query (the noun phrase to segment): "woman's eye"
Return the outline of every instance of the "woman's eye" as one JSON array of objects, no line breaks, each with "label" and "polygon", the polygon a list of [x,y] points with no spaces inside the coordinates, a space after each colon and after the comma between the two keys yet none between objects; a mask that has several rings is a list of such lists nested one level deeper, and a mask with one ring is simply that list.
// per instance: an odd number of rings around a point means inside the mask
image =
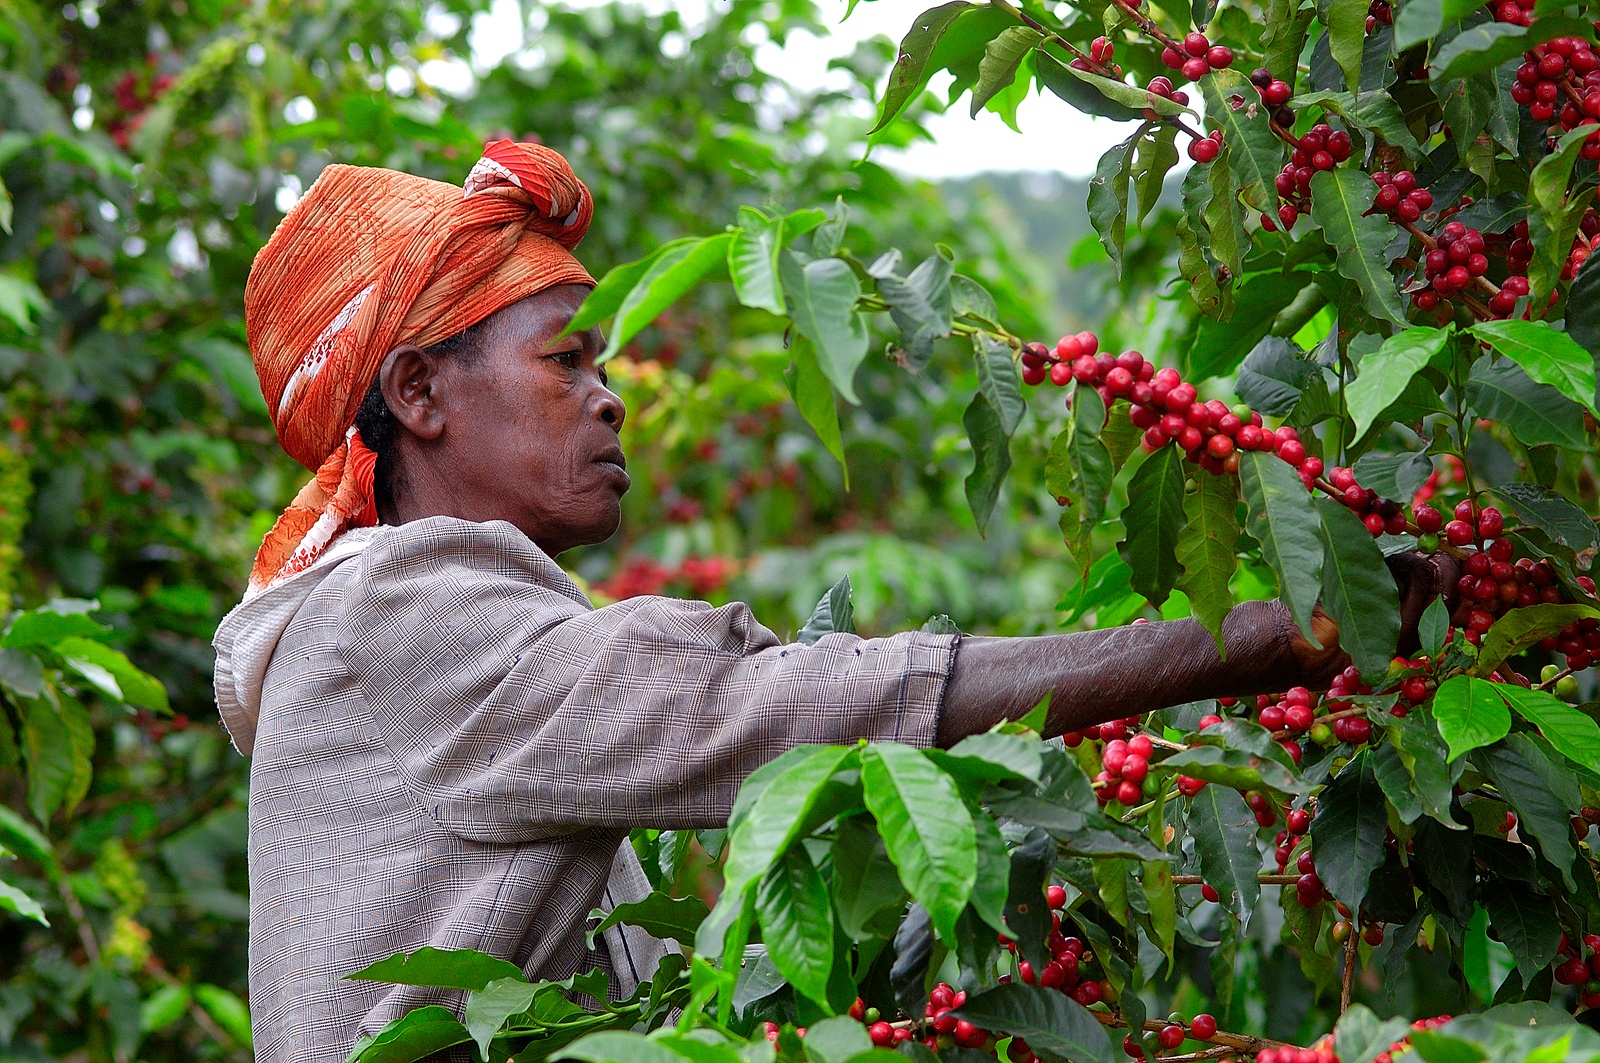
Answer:
[{"label": "woman's eye", "polygon": [[555,359],[565,368],[570,369],[577,369],[580,363],[581,357],[581,352],[577,351],[564,351],[554,355]]}]

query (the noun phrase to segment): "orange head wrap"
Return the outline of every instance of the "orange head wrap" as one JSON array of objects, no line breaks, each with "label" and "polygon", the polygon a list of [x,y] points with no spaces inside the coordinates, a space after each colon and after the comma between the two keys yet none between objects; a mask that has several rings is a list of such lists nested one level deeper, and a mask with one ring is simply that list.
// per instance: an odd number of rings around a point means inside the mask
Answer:
[{"label": "orange head wrap", "polygon": [[315,473],[265,538],[251,572],[250,593],[310,565],[343,530],[377,522],[373,486],[375,459],[353,428],[354,417],[386,354],[403,343],[428,346],[462,331],[528,295],[562,283],[595,283],[570,252],[584,235],[594,211],[591,195],[560,154],[542,146],[501,140],[488,145],[461,188],[386,169],[331,164],[281,223],[254,261],[245,292],[246,328],[252,358],[281,443],[289,454]]}]

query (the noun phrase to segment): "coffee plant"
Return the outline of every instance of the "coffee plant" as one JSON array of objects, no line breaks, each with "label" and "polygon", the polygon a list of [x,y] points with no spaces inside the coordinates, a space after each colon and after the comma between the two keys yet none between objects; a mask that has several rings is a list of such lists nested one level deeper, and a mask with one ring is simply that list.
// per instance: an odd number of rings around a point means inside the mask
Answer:
[{"label": "coffee plant", "polygon": [[[701,845],[726,859],[715,907],[661,893],[595,919],[634,922],[685,947],[635,999],[581,1015],[560,994],[601,985],[535,984],[466,953],[385,961],[360,976],[427,982],[436,964],[471,993],[464,1022],[437,1008],[406,1016],[351,1057],[391,1061],[474,1040],[486,1058],[616,1060],[944,1058],[1064,1061],[1254,1059],[1260,1063],[1592,1059],[1600,1049],[1600,902],[1590,837],[1600,818],[1600,738],[1592,663],[1600,660],[1594,444],[1600,335],[1599,211],[1600,73],[1593,8],[1547,0],[1279,0],[948,2],[916,16],[882,92],[875,136],[889,137],[938,74],[950,77],[947,97],[1016,121],[1017,103],[1035,87],[1088,114],[1139,124],[1101,159],[1087,198],[1101,253],[1122,270],[1160,203],[1177,239],[1167,267],[1203,317],[1177,348],[1112,351],[1087,331],[1040,343],[1007,329],[993,297],[941,250],[913,264],[897,249],[862,255],[846,205],[776,214],[745,206],[724,233],[674,241],[604,277],[571,328],[609,322],[609,358],[698,283],[719,279],[788,337],[788,392],[823,444],[844,464],[839,398],[852,405],[874,328],[896,335],[883,353],[912,376],[938,372],[962,348],[979,385],[961,419],[974,461],[964,491],[978,530],[987,528],[1027,423],[1055,425],[1044,473],[1078,577],[1062,602],[1067,619],[1191,614],[1215,634],[1237,600],[1276,595],[1309,640],[1318,605],[1336,624],[1349,665],[1329,683],[1176,706],[1043,741],[1043,710],[943,751],[884,744],[792,749],[746,781],[725,832],[702,832]],[[1331,1032],[1304,1046],[1233,1032],[1206,1010],[1149,1014],[1156,984],[1189,949],[1207,955],[1216,1012],[1229,1015],[1240,945],[1268,917],[1339,1014]],[[1424,953],[1457,983],[1479,982],[1489,941],[1506,957],[1504,976],[1475,993],[1482,1014],[1382,1019],[1352,999],[1359,979],[1390,977]],[[1452,581],[1409,630],[1387,558],[1430,554]],[[808,633],[850,626],[847,583],[820,602]],[[641,837],[650,860],[681,864],[688,838]]]}]

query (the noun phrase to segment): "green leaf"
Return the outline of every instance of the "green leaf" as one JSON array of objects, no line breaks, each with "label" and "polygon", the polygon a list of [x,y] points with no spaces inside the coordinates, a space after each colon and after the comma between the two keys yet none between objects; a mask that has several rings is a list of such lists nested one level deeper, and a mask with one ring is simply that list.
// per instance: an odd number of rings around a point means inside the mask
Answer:
[{"label": "green leaf", "polygon": [[1187,358],[1189,377],[1197,381],[1229,373],[1238,365],[1241,355],[1267,336],[1280,312],[1292,303],[1307,284],[1308,276],[1302,273],[1281,274],[1268,273],[1255,276],[1234,291],[1234,311],[1225,322],[1202,317],[1199,322]]},{"label": "green leaf", "polygon": [[1431,328],[1418,326],[1402,330],[1384,341],[1379,348],[1361,359],[1358,376],[1346,388],[1346,403],[1356,439],[1362,438],[1381,413],[1398,399],[1417,372],[1434,361],[1444,351],[1453,331],[1453,327]]},{"label": "green leaf", "polygon": [[1495,21],[1479,24],[1463,31],[1442,45],[1430,63],[1430,78],[1437,83],[1488,71],[1519,55],[1530,46],[1528,29],[1521,26]]},{"label": "green leaf", "polygon": [[1566,311],[1566,322],[1569,336],[1593,356],[1600,360],[1600,255],[1591,254],[1580,268],[1569,289]]},{"label": "green leaf", "polygon": [[969,903],[973,911],[992,930],[999,932],[1006,930],[1005,915],[1009,894],[1010,861],[1005,841],[993,819],[985,814],[973,818],[977,858],[977,868],[974,887]]},{"label": "green leaf", "polygon": [[1318,369],[1291,340],[1268,335],[1260,339],[1243,361],[1234,385],[1236,394],[1265,417],[1284,417],[1294,410]]},{"label": "green leaf", "polygon": [[1139,119],[1142,113],[1141,109],[1128,106],[1110,99],[1094,87],[1074,76],[1075,72],[1055,59],[1047,51],[1039,50],[1033,53],[1036,79],[1040,85],[1071,105],[1074,109],[1090,115],[1109,118],[1115,121],[1130,121]]},{"label": "green leaf", "polygon": [[478,1046],[483,1058],[488,1059],[490,1043],[507,1018],[527,1011],[541,987],[531,984],[522,978],[493,980],[481,990],[470,993],[463,1016],[463,1024]]},{"label": "green leaf", "polygon": [[1339,644],[1363,675],[1373,682],[1385,673],[1395,654],[1400,628],[1399,593],[1379,546],[1354,512],[1332,498],[1320,498],[1315,505],[1321,516],[1324,555],[1322,601],[1325,611],[1339,624]]},{"label": "green leaf", "polygon": [[1009,437],[1014,433],[1026,409],[1026,403],[1021,394],[1020,378],[1009,346],[981,332],[973,335],[974,355],[979,388],[998,415],[1002,432]]},{"label": "green leaf", "polygon": [[1359,910],[1373,872],[1384,863],[1384,841],[1387,825],[1384,794],[1370,768],[1368,752],[1360,752],[1321,790],[1310,832],[1317,859],[1317,872],[1332,895],[1354,912]]},{"label": "green leaf", "polygon": [[869,745],[862,753],[861,777],[866,805],[876,821],[890,856],[911,896],[924,905],[941,940],[954,943],[956,922],[968,902],[976,879],[976,846],[971,818],[952,780],[917,749],[892,743]]},{"label": "green leaf", "polygon": [[1026,1040],[1030,1048],[1046,1063],[1114,1063],[1109,1035],[1091,1013],[1062,992],[1013,982],[974,995],[955,1014],[983,1028],[1003,1030]]},{"label": "green leaf", "polygon": [[28,807],[40,824],[45,824],[66,799],[73,782],[75,753],[72,737],[60,714],[45,699],[31,699],[20,704],[20,743],[28,768]]},{"label": "green leaf", "polygon": [[1172,879],[1172,864],[1167,860],[1143,862],[1141,869],[1141,887],[1144,897],[1144,904],[1149,916],[1153,942],[1170,961],[1175,943],[1177,908],[1176,891]]},{"label": "green leaf", "polygon": [[[194,986],[193,994],[196,1001],[214,1021],[232,1038],[247,1049],[252,1046],[252,1034],[249,1013],[246,1005],[236,994],[222,987],[204,983]],[[376,1058],[385,1060],[421,1058],[414,1056],[380,1056],[363,1058]]]},{"label": "green leaf", "polygon": [[[1112,457],[1100,434],[1106,418],[1105,404],[1093,387],[1075,387],[1069,423],[1053,443],[1046,459],[1046,487],[1062,507],[1077,507],[1062,513],[1061,521],[1067,543],[1083,568],[1088,566],[1092,532],[1102,519],[1115,474]],[[1076,535],[1068,531],[1075,511]]]},{"label": "green leaf", "polygon": [[963,414],[962,422],[968,436],[974,456],[974,468],[964,481],[965,496],[980,534],[984,534],[998,498],[999,491],[1011,467],[1009,436],[1004,430],[1001,417],[981,390],[973,398]]},{"label": "green leaf", "polygon": [[1534,381],[1553,387],[1567,398],[1582,405],[1600,418],[1600,407],[1596,407],[1596,371],[1593,357],[1567,335],[1544,322],[1509,319],[1481,322],[1469,330],[1475,337],[1488,343],[1498,352],[1520,365]]},{"label": "green leaf", "polygon": [[1339,1019],[1335,1028],[1334,1050],[1341,1063],[1370,1063],[1409,1033],[1409,1025],[1404,1018],[1398,1017],[1380,1021],[1372,1011],[1360,1003],[1354,1003]]},{"label": "green leaf", "polygon": [[1052,918],[1043,896],[1056,855],[1056,847],[1051,837],[1045,830],[1034,827],[1010,855],[1008,867],[1008,892],[1004,915],[1007,931],[1016,940],[1019,954],[1040,969],[1051,959],[1046,941],[1052,929]]},{"label": "green leaf", "polygon": [[833,919],[826,886],[803,846],[792,846],[768,870],[756,890],[756,911],[771,960],[798,993],[825,1005],[828,998],[827,989],[834,956]]},{"label": "green leaf", "polygon": [[1525,982],[1552,962],[1556,956],[1562,935],[1561,923],[1554,903],[1549,897],[1500,878],[1490,878],[1479,887],[1479,897],[1500,940],[1510,952]]},{"label": "green leaf", "polygon": [[[872,932],[871,928],[881,913],[891,910],[895,917],[905,906],[905,892],[880,837],[869,816],[854,816],[843,821],[836,830],[832,849],[834,905],[841,927],[853,941],[864,941]],[[887,931],[892,933],[895,924],[891,920]]]},{"label": "green leaf", "polygon": [[1212,633],[1220,655],[1226,656],[1222,633],[1222,622],[1234,605],[1230,583],[1237,568],[1236,546],[1239,535],[1237,517],[1238,495],[1236,480],[1230,476],[1199,475],[1196,490],[1184,499],[1185,533],[1176,545],[1176,559],[1182,570],[1176,586],[1188,597],[1192,614]]},{"label": "green leaf", "polygon": [[589,917],[601,916],[599,923],[588,931],[587,940],[590,947],[602,932],[616,925],[628,925],[642,928],[653,937],[674,939],[686,945],[692,945],[696,930],[710,912],[704,901],[694,896],[676,898],[659,891],[653,891],[641,901],[618,904],[607,914],[596,909]]},{"label": "green leaf", "polygon": [[1574,763],[1591,771],[1600,772],[1600,726],[1589,716],[1546,691],[1524,688],[1511,684],[1496,684],[1497,691],[1521,717],[1537,727],[1551,746]]},{"label": "green leaf", "polygon": [[110,630],[91,618],[90,614],[96,607],[61,611],[47,607],[21,612],[14,617],[0,641],[0,645],[8,648],[53,647],[63,639],[73,636],[100,638],[109,634]]},{"label": "green leaf", "polygon": [[443,950],[431,947],[425,947],[410,953],[400,952],[345,977],[349,979],[475,991],[481,990],[491,982],[503,979],[527,980],[521,969],[509,962],[474,950]]},{"label": "green leaf", "polygon": [[[1530,236],[1534,242],[1535,254],[1528,272],[1531,284],[1529,305],[1541,305],[1557,282],[1563,266],[1566,262],[1583,206],[1593,194],[1593,189],[1569,195],[1569,186],[1573,169],[1587,137],[1587,127],[1579,127],[1565,133],[1554,148],[1537,163],[1530,176],[1528,186]],[[1541,28],[1548,22],[1565,21],[1551,18],[1537,20],[1534,27]]]},{"label": "green leaf", "polygon": [[1142,225],[1162,193],[1166,177],[1179,158],[1176,145],[1177,127],[1169,124],[1147,126],[1139,139],[1133,171],[1138,208],[1135,223]]},{"label": "green leaf", "polygon": [[1176,446],[1169,444],[1150,454],[1134,474],[1128,489],[1129,501],[1123,512],[1125,536],[1117,549],[1131,569],[1133,589],[1158,606],[1167,599],[1179,573],[1178,541],[1184,530],[1184,493],[1185,475],[1182,456]]},{"label": "green leaf", "polygon": [[[683,1063],[689,1058],[656,1041],[651,1040],[640,1034],[627,1031],[609,1030],[589,1034],[560,1050],[560,1058],[582,1061],[586,1063]],[[357,1063],[352,1059],[346,1063]]]},{"label": "green leaf", "polygon": [[[748,808],[734,810],[744,814],[730,830],[728,859],[724,869],[724,899],[743,893],[759,879],[792,842],[829,779],[855,751],[843,746],[804,746],[787,759],[780,773],[760,780],[765,785]],[[702,924],[698,937],[697,952],[719,955],[721,948],[707,946],[708,931],[715,923],[711,919]],[[757,778],[754,773],[745,785],[746,789]]]},{"label": "green leaf", "polygon": [[1347,88],[1354,93],[1360,86],[1363,53],[1366,40],[1366,20],[1369,8],[1361,6],[1360,0],[1319,0],[1319,13],[1328,29],[1330,53],[1344,74]]},{"label": "green leaf", "polygon": [[[837,196],[833,210],[826,220],[816,226],[812,239],[812,255],[816,258],[824,258],[836,255],[848,230],[850,214],[849,206],[841,196]],[[780,257],[780,278],[782,275],[783,262]]]},{"label": "green leaf", "polygon": [[62,657],[65,664],[112,698],[140,708],[165,713],[171,711],[166,692],[159,680],[137,668],[124,654],[103,644],[80,636],[68,636],[55,644],[54,648]]},{"label": "green leaf", "polygon": [[1516,655],[1548,635],[1556,634],[1564,627],[1583,618],[1600,616],[1600,609],[1576,604],[1542,604],[1509,610],[1498,619],[1485,634],[1473,670],[1477,674],[1487,677],[1507,658]]},{"label": "green leaf", "polygon": [[[878,293],[889,305],[891,317],[901,331],[901,343],[913,365],[925,365],[935,340],[951,334],[953,317],[951,282],[953,268],[949,259],[940,254],[930,255],[904,278],[897,273],[901,254],[892,248],[867,267],[868,274],[876,280]],[[974,334],[975,343],[984,334]]]},{"label": "green leaf", "polygon": [[1195,115],[1193,110],[1166,97],[1157,96],[1144,89],[1130,85],[1123,81],[1106,77],[1070,66],[1064,68],[1068,76],[1089,86],[1106,99],[1130,109],[1151,110],[1162,116]]},{"label": "green leaf", "polygon": [[928,61],[940,39],[957,17],[976,6],[964,0],[953,0],[927,10],[918,15],[911,28],[901,41],[897,58],[884,91],[877,123],[868,133],[876,133],[889,124],[920,92],[928,77]]},{"label": "green leaf", "polygon": [[1433,713],[1441,735],[1449,746],[1449,757],[1452,761],[1471,750],[1497,742],[1506,736],[1510,728],[1510,714],[1497,690],[1497,685],[1485,680],[1459,674],[1445,681],[1435,694]]},{"label": "green leaf", "polygon": [[818,601],[810,617],[797,634],[796,640],[806,645],[812,645],[826,634],[837,632],[855,632],[851,582],[848,574],[840,578]]},{"label": "green leaf", "polygon": [[1519,820],[1519,833],[1526,839],[1531,838],[1545,859],[1559,871],[1568,890],[1574,890],[1573,866],[1576,856],[1572,842],[1569,818],[1576,810],[1556,796],[1562,788],[1576,789],[1568,769],[1551,763],[1535,742],[1523,733],[1507,735],[1504,741],[1480,750],[1473,759],[1489,776],[1503,799],[1509,804]]},{"label": "green leaf", "polygon": [[1409,0],[1398,8],[1394,23],[1396,51],[1403,51],[1437,35],[1447,26],[1460,20],[1482,6],[1470,0]]},{"label": "green leaf", "polygon": [[161,1031],[169,1027],[185,1014],[192,999],[190,987],[180,984],[169,984],[158,987],[141,1005],[140,1030],[145,1034]]},{"label": "green leaf", "polygon": [[643,329],[714,269],[725,268],[733,234],[723,233],[702,239],[669,245],[653,258],[618,307],[608,341],[598,360],[603,362],[615,356]]},{"label": "green leaf", "polygon": [[1501,423],[1525,446],[1557,445],[1571,449],[1585,449],[1588,445],[1583,420],[1584,407],[1564,397],[1555,387],[1535,383],[1520,367],[1510,361],[1483,357],[1473,362],[1465,388],[1467,401],[1472,411],[1481,417]]},{"label": "green leaf", "polygon": [[1371,759],[1374,775],[1400,821],[1407,824],[1415,823],[1424,813],[1422,802],[1413,789],[1414,782],[1399,754],[1395,744],[1387,744],[1373,746]]},{"label": "green leaf", "polygon": [[1002,89],[1013,84],[1023,58],[1044,39],[1044,34],[1028,26],[1011,26],[988,43],[979,66],[978,80],[972,91],[970,115],[975,118],[983,107]]},{"label": "green leaf", "polygon": [[[872,1052],[872,1043],[863,1025],[847,1016],[836,1016],[820,1022],[809,1028],[805,1038],[806,1058],[813,1063],[846,1063],[866,1053]],[[881,1058],[890,1058],[880,1053]]]},{"label": "green leaf", "polygon": [[1421,645],[1425,653],[1431,657],[1436,657],[1444,645],[1450,626],[1448,609],[1442,597],[1436,597],[1424,611],[1420,619],[1418,631]]},{"label": "green leaf", "polygon": [[1261,855],[1255,840],[1257,826],[1254,816],[1239,791],[1221,785],[1208,785],[1190,799],[1187,826],[1194,840],[1202,876],[1218,893],[1223,904],[1241,920],[1241,925],[1246,927],[1258,901],[1260,889],[1257,876],[1261,866]]},{"label": "green leaf", "polygon": [[1405,308],[1388,268],[1387,249],[1393,241],[1393,226],[1383,215],[1370,215],[1376,188],[1369,176],[1355,168],[1318,172],[1312,179],[1312,217],[1322,229],[1327,242],[1336,250],[1338,272],[1358,285],[1366,309],[1375,317],[1406,327]]},{"label": "green leaf", "polygon": [[1263,557],[1278,579],[1280,596],[1303,635],[1312,640],[1311,617],[1321,591],[1324,553],[1320,519],[1296,473],[1278,457],[1259,452],[1241,452],[1239,474],[1248,512],[1247,531],[1262,545]]},{"label": "green leaf", "polygon": [[821,258],[804,262],[793,251],[785,251],[781,257],[780,273],[785,294],[792,306],[791,317],[797,330],[815,346],[817,361],[823,373],[845,399],[853,404],[860,404],[853,387],[854,375],[867,353],[867,331],[862,317],[856,310],[856,303],[862,293],[861,284],[847,262],[836,258]]},{"label": "green leaf", "polygon": [[1412,713],[1389,726],[1389,740],[1411,780],[1410,794],[1417,800],[1422,812],[1447,829],[1454,830],[1461,829],[1451,816],[1451,808],[1454,779],[1447,763],[1448,750],[1445,744],[1419,713]]},{"label": "green leaf", "polygon": [[0,879],[0,909],[11,911],[21,917],[32,920],[46,927],[50,925],[41,906],[31,897],[21,889]]},{"label": "green leaf", "polygon": [[849,485],[849,475],[842,438],[834,389],[818,362],[815,348],[805,336],[795,335],[790,344],[794,361],[784,377],[801,415],[815,432],[827,451],[839,462],[847,490]]},{"label": "green leaf", "polygon": [[1277,761],[1236,748],[1224,748],[1212,745],[1194,745],[1163,760],[1161,765],[1192,777],[1238,790],[1270,789],[1287,794],[1307,793],[1310,785]]},{"label": "green leaf", "polygon": [[1120,274],[1128,211],[1128,187],[1134,152],[1141,133],[1137,133],[1104,153],[1097,164],[1095,176],[1089,181],[1088,210],[1091,222],[1116,271]]},{"label": "green leaf", "polygon": [[990,782],[1022,781],[1038,783],[1042,769],[1041,745],[1038,739],[997,732],[988,732],[967,737],[946,751],[932,749],[927,753],[948,772]]},{"label": "green leaf", "polygon": [[779,271],[779,256],[784,243],[785,217],[767,219],[753,208],[742,206],[738,209],[740,224],[728,246],[728,270],[737,296],[743,305],[784,316],[786,311]]},{"label": "green leaf", "polygon": [[1219,269],[1208,255],[1200,237],[1186,215],[1177,219],[1175,229],[1179,245],[1178,264],[1180,276],[1187,284],[1190,298],[1206,317],[1221,320],[1232,314],[1232,286],[1221,284]]},{"label": "green leaf", "polygon": [[1536,528],[1556,542],[1569,548],[1579,555],[1581,564],[1585,556],[1592,557],[1600,550],[1600,532],[1594,520],[1580,507],[1560,494],[1537,484],[1514,482],[1491,489],[1522,522]]},{"label": "green leaf", "polygon": [[[1279,205],[1274,181],[1284,162],[1284,147],[1270,129],[1267,110],[1255,88],[1239,70],[1229,68],[1215,71],[1200,80],[1207,118],[1222,130],[1223,138],[1229,149],[1229,164],[1245,200],[1261,213],[1275,215]],[[1237,110],[1231,105],[1235,97],[1243,103]]]}]

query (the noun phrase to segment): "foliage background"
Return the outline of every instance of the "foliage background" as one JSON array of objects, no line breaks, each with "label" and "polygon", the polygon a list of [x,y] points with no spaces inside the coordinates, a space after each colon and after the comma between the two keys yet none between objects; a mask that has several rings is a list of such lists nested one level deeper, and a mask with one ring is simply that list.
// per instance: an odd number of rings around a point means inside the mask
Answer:
[{"label": "foliage background", "polygon": [[[42,831],[63,874],[24,858],[5,873],[43,902],[52,927],[0,917],[0,1059],[246,1059],[244,847],[248,768],[218,729],[210,692],[210,632],[239,594],[255,543],[306,474],[278,452],[244,346],[241,294],[251,258],[296,195],[330,162],[386,165],[458,182],[487,136],[534,134],[566,154],[596,195],[598,219],[581,251],[595,275],[677,236],[703,233],[748,202],[786,209],[848,201],[863,246],[899,246],[915,261],[943,243],[998,296],[1003,320],[1028,337],[1096,327],[1109,347],[1134,346],[1169,364],[1196,323],[1192,302],[1155,284],[1174,273],[1171,228],[1156,217],[1131,239],[1122,280],[1114,282],[1083,215],[1083,186],[1061,181],[1042,199],[1003,175],[937,186],[903,179],[865,156],[875,91],[893,56],[892,42],[870,40],[840,65],[853,77],[846,91],[805,94],[760,72],[753,42],[826,26],[840,12],[805,0],[729,0],[697,27],[629,5],[524,5],[531,48],[477,77],[470,96],[442,97],[418,73],[427,61],[466,55],[470,19],[486,2],[150,0],[66,5],[0,0],[0,214],[0,442],[19,475],[0,479],[0,510],[28,520],[5,564],[18,607],[65,597],[97,599],[112,642],[166,684],[176,715],[170,721],[90,699],[95,741],[88,793],[52,816]],[[563,559],[603,594],[653,590],[747,600],[779,632],[796,630],[823,589],[848,572],[862,631],[887,632],[944,612],[970,632],[1026,633],[1129,620],[1138,604],[1057,611],[1072,582],[1043,477],[1044,453],[1064,412],[1043,393],[1013,447],[1016,465],[985,539],[977,536],[959,484],[972,462],[959,414],[976,385],[963,343],[949,342],[921,375],[872,357],[858,379],[864,405],[841,409],[851,485],[774,381],[787,356],[765,321],[711,288],[646,333],[615,369],[631,411],[625,438],[637,474],[617,540]],[[1269,916],[1242,960],[1232,1027],[1297,1039],[1328,1024]],[[1459,1003],[1449,982],[1420,969],[1367,994],[1383,1010],[1433,1013]],[[0,793],[16,819],[26,810],[13,708],[0,714]],[[1158,1009],[1205,994],[1211,977],[1199,959],[1171,976]],[[927,99],[887,136],[915,138]]]}]

